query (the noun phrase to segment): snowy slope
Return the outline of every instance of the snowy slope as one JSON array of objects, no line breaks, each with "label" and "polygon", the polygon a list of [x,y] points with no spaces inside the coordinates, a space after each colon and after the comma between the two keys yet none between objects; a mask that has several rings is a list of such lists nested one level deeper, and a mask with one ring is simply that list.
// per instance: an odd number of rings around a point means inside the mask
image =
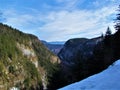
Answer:
[{"label": "snowy slope", "polygon": [[77,82],[73,84],[67,86],[60,89],[58,90],[120,90],[120,60],[117,61],[107,69],[100,73],[89,77],[79,82]]}]

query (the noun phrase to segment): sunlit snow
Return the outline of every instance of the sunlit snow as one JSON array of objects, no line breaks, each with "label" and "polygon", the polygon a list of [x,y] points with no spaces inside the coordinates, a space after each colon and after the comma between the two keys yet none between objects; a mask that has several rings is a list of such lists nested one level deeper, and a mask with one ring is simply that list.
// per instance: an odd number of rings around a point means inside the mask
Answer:
[{"label": "sunlit snow", "polygon": [[117,61],[113,64],[110,66],[105,70],[100,73],[89,77],[79,82],[77,82],[73,84],[67,86],[60,89],[58,90],[120,90],[120,81],[119,83],[120,79],[120,60]]}]

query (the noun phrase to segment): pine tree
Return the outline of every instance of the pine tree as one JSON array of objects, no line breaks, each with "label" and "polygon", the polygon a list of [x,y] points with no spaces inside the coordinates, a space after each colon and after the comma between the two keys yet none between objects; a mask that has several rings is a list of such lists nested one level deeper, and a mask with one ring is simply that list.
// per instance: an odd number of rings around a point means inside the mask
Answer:
[{"label": "pine tree", "polygon": [[113,42],[114,56],[114,57],[116,60],[120,58],[120,4],[118,8],[118,13],[116,19],[116,23],[115,28],[117,32],[114,34]]},{"label": "pine tree", "polygon": [[116,22],[115,29],[120,32],[120,4],[118,8],[118,13],[116,18]]},{"label": "pine tree", "polygon": [[106,32],[106,36],[109,35],[113,34],[112,33],[110,28],[108,27]]}]

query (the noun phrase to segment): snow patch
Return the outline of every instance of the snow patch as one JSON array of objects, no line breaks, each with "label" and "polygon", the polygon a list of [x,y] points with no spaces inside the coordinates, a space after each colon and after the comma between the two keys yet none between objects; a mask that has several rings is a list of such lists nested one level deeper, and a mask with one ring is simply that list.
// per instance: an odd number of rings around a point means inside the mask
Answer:
[{"label": "snow patch", "polygon": [[20,90],[20,89],[16,87],[13,87],[9,90]]},{"label": "snow patch", "polygon": [[120,88],[120,82],[119,84],[120,78],[120,60],[117,61],[112,65],[108,68],[100,73],[89,77],[79,82],[77,82],[73,84],[67,86],[60,89],[58,90],[119,90]]},{"label": "snow patch", "polygon": [[120,65],[120,60],[118,60],[112,65]]}]

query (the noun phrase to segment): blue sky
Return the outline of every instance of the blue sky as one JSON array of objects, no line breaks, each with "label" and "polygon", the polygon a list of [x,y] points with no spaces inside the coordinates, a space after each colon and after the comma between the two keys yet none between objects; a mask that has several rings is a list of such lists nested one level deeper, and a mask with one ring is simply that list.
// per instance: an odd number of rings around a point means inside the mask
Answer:
[{"label": "blue sky", "polygon": [[39,39],[49,41],[65,41],[71,38],[85,37],[89,38],[93,38],[94,37],[99,36],[106,31],[107,27],[109,26],[114,33],[115,29],[114,31],[114,24],[116,23],[113,23],[116,16],[114,15],[117,13],[116,10],[119,4],[120,4],[120,0],[73,0],[0,0],[0,11],[2,14],[1,19],[0,17],[0,22],[7,24],[24,32],[33,34],[39,37]]}]

